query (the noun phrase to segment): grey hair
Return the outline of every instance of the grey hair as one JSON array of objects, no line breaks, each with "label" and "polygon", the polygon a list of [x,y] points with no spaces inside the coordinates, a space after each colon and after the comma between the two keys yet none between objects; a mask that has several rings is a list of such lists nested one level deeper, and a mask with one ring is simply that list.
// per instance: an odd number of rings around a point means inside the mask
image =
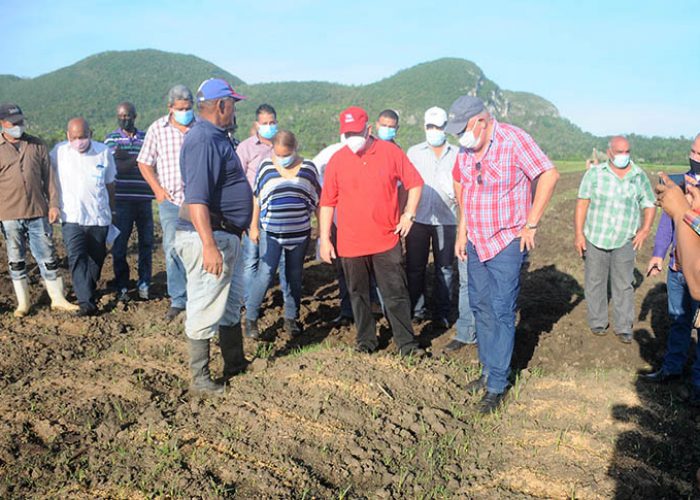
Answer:
[{"label": "grey hair", "polygon": [[172,106],[176,101],[182,100],[186,100],[192,103],[194,102],[193,95],[189,88],[181,84],[179,84],[174,86],[169,90],[168,95],[168,106]]},{"label": "grey hair", "polygon": [[629,139],[624,135],[615,135],[610,138],[608,142],[608,149],[612,149],[612,142],[617,139],[623,139],[627,141],[629,144]]}]

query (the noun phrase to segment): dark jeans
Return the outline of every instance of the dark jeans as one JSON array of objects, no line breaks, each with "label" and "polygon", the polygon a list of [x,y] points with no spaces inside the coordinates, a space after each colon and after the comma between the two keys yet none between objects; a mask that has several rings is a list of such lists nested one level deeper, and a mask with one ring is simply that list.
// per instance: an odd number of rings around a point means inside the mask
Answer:
[{"label": "dark jeans", "polygon": [[406,262],[408,286],[413,314],[419,317],[426,317],[425,283],[426,279],[426,271],[431,245],[434,260],[433,317],[435,319],[448,319],[450,311],[450,293],[453,277],[453,266],[455,259],[454,249],[456,237],[456,225],[429,225],[418,223],[414,223],[406,238]]},{"label": "dark jeans", "polygon": [[505,248],[494,257],[484,262],[480,261],[473,243],[467,243],[469,300],[475,316],[479,355],[483,372],[486,377],[488,391],[494,393],[503,393],[508,385],[508,377],[514,344],[516,311],[516,305],[520,287],[520,274],[524,253],[520,251],[520,239],[516,238]]},{"label": "dark jeans", "polygon": [[152,274],[153,232],[154,225],[153,220],[152,204],[150,200],[145,201],[117,201],[115,223],[120,232],[112,247],[113,265],[117,290],[128,287],[130,270],[127,261],[128,242],[134,225],[136,226],[138,238],[138,278],[137,287],[149,286]]},{"label": "dark jeans", "polygon": [[[340,308],[340,315],[347,318],[353,318],[352,308],[348,291],[345,277],[342,266],[341,259],[335,259],[334,264],[336,270],[339,288]],[[331,230],[331,241],[337,256],[337,226],[332,223]]]},{"label": "dark jeans", "polygon": [[279,276],[284,275],[290,296],[285,304],[285,319],[298,319],[302,292],[302,277],[305,254],[310,240],[309,236],[301,243],[291,247],[282,246],[278,241],[261,229],[258,243],[260,258],[255,275],[251,281],[248,297],[246,301],[246,320],[255,320],[259,318],[260,307],[267,291],[272,284],[276,272],[284,255],[284,262]]},{"label": "dark jeans", "polygon": [[367,256],[341,258],[343,270],[346,278],[357,332],[357,345],[375,350],[378,345],[375,321],[371,311],[370,300],[370,282],[373,272],[383,299],[386,314],[391,325],[394,341],[401,352],[409,351],[417,346],[412,330],[410,308],[410,301],[408,293],[406,276],[401,260],[401,248],[400,243],[388,251]]},{"label": "dark jeans", "polygon": [[96,308],[95,299],[96,285],[100,278],[101,271],[106,255],[106,238],[109,226],[84,226],[74,223],[62,223],[63,241],[67,251],[72,279],[73,288],[80,304],[92,308]]},{"label": "dark jeans", "polygon": [[[662,367],[663,371],[669,374],[681,374],[686,362],[691,341],[691,332],[693,328],[693,319],[698,307],[698,302],[692,299],[685,279],[682,272],[669,269],[667,279],[668,311],[671,324],[668,333],[667,348]],[[700,388],[700,341],[696,346],[696,355],[692,370],[692,384]]]}]

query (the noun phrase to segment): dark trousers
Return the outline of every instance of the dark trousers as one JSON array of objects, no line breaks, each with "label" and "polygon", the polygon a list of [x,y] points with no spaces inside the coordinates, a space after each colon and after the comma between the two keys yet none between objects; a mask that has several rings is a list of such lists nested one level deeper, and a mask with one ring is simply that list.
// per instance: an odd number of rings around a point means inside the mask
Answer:
[{"label": "dark trousers", "polygon": [[150,200],[144,201],[117,201],[115,223],[120,232],[113,245],[112,252],[116,286],[117,290],[128,288],[130,271],[127,261],[128,243],[134,225],[136,226],[138,238],[138,278],[137,287],[149,286],[151,280],[154,231],[152,204]]},{"label": "dark trousers", "polygon": [[96,308],[95,299],[96,284],[99,280],[102,268],[106,255],[106,238],[108,230],[108,226],[84,226],[74,223],[63,223],[62,227],[63,239],[67,252],[72,279],[73,288],[80,304],[92,308]]},{"label": "dark trousers", "polygon": [[341,261],[347,284],[357,331],[357,345],[375,350],[378,345],[375,321],[371,311],[370,294],[370,282],[373,272],[383,300],[386,314],[391,325],[394,341],[401,352],[409,351],[417,346],[412,330],[410,306],[406,276],[401,260],[401,246],[398,244],[390,250],[376,254],[358,257],[343,257]]}]

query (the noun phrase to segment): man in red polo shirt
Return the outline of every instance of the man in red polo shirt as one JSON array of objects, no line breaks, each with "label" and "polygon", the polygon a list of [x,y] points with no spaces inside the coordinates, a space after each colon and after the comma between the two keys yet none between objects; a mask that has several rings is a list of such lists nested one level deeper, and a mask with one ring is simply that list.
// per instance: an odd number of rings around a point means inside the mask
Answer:
[{"label": "man in red polo shirt", "polygon": [[[425,352],[417,346],[411,324],[410,303],[405,272],[401,262],[401,249],[399,237],[408,234],[413,223],[423,183],[420,175],[400,148],[391,143],[375,139],[371,134],[367,113],[359,107],[350,107],[340,113],[340,127],[341,141],[346,145],[333,155],[326,168],[320,207],[320,252],[322,260],[328,263],[336,256],[330,239],[331,225],[336,209],[338,231],[337,244],[338,252],[347,281],[357,332],[356,351],[370,353],[375,351],[378,343],[370,303],[370,275],[374,273],[400,355],[424,356]],[[408,200],[404,212],[399,217],[398,180],[408,190]]]}]

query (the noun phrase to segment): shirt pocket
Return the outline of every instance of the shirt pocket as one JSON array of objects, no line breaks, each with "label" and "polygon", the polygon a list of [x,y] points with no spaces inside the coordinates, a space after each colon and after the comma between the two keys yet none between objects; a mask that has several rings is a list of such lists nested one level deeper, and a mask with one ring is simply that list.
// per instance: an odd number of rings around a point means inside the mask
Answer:
[{"label": "shirt pocket", "polygon": [[95,170],[93,175],[95,179],[95,185],[100,188],[105,186],[106,166],[99,164],[95,166]]}]

